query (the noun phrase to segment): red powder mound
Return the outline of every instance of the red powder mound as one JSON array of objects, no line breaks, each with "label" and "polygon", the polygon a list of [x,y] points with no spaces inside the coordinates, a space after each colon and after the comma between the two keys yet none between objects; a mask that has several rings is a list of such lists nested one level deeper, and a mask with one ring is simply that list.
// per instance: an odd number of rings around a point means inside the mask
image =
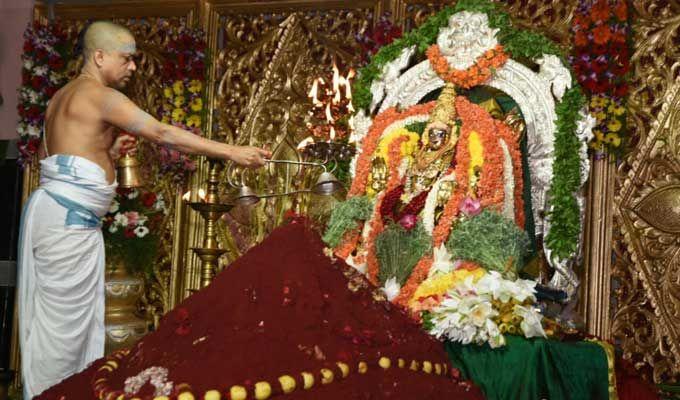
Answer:
[{"label": "red powder mound", "polygon": [[[126,378],[136,376],[149,367],[164,367],[169,371],[167,380],[174,383],[171,399],[188,390],[198,399],[203,399],[206,391],[217,389],[226,400],[233,384],[243,386],[252,400],[256,382],[269,382],[272,392],[271,398],[294,399],[483,399],[480,391],[469,383],[455,381],[442,344],[425,333],[399,309],[380,299],[375,288],[341,260],[333,261],[323,254],[323,245],[317,234],[300,223],[293,223],[276,230],[261,244],[251,250],[218,276],[209,287],[193,295],[164,317],[158,330],[148,335],[126,354],[116,354],[114,362],[101,360],[82,373],[72,377],[42,394],[38,399],[61,399],[118,398],[123,393]],[[287,374],[296,381],[296,389],[285,395],[277,378]],[[154,387],[146,382],[136,396],[128,395],[121,398],[153,399]],[[313,374],[315,382],[312,388],[303,389],[302,371]],[[322,369],[333,374],[333,382],[322,384]],[[366,362],[365,373],[359,372],[359,362]],[[383,367],[388,359],[391,365],[386,369],[378,364],[382,357]],[[338,362],[348,367],[344,372]]]}]

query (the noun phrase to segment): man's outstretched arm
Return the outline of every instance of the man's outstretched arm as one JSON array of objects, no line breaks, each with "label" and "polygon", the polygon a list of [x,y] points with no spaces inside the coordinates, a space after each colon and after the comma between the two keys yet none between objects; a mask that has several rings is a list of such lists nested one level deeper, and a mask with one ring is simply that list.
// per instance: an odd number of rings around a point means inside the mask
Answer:
[{"label": "man's outstretched arm", "polygon": [[124,95],[114,89],[104,88],[98,98],[103,120],[133,135],[142,137],[156,144],[165,146],[184,153],[202,155],[213,158],[228,160],[247,167],[259,167],[264,165],[266,159],[271,156],[270,152],[259,148],[247,146],[235,146],[210,140],[196,135],[188,131],[159,121],[138,107]]}]

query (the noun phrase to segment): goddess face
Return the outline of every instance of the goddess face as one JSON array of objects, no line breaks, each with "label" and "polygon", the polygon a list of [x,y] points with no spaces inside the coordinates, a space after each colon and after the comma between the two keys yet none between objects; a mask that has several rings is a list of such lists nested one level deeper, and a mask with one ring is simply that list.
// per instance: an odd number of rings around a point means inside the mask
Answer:
[{"label": "goddess face", "polygon": [[441,149],[449,140],[451,132],[451,128],[447,125],[440,122],[435,122],[430,124],[429,124],[427,128],[428,142],[427,144],[428,148],[435,151]]}]

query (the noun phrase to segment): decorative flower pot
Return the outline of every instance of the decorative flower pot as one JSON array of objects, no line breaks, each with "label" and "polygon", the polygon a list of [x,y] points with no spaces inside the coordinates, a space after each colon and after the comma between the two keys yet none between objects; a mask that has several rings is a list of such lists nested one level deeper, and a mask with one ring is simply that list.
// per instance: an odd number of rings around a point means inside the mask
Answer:
[{"label": "decorative flower pot", "polygon": [[144,281],[141,277],[130,275],[122,263],[107,264],[105,283],[106,304],[105,311],[105,351],[107,355],[116,350],[129,347],[133,345],[148,332],[148,322],[136,314],[138,301],[144,292]]}]

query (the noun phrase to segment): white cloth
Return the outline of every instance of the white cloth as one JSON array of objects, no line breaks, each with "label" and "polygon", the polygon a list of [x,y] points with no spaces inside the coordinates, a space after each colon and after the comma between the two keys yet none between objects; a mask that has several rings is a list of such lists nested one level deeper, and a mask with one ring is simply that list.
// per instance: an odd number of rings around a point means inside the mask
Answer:
[{"label": "white cloth", "polygon": [[23,210],[19,245],[19,269],[18,296],[20,339],[25,400],[30,399],[69,376],[80,371],[104,354],[104,273],[105,263],[103,238],[100,227],[100,219],[109,209],[117,184],[108,184],[105,171],[95,163],[77,156],[53,155],[41,161],[40,187],[31,195]]}]

